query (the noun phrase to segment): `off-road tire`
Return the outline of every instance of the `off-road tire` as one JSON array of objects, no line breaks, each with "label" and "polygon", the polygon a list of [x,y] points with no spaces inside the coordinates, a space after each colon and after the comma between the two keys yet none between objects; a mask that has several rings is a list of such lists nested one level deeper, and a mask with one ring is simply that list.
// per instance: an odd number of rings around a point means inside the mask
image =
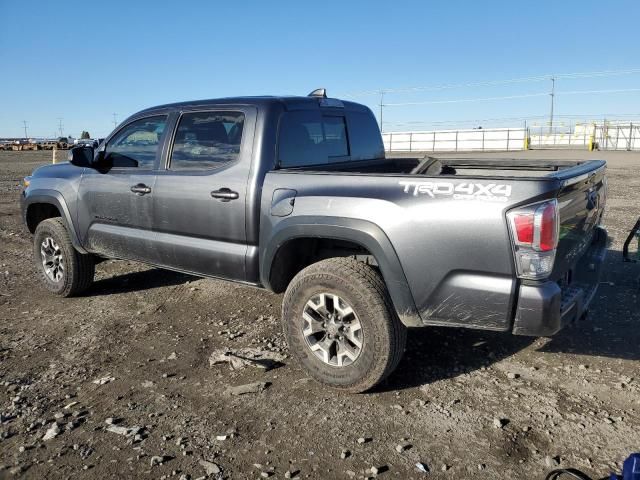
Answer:
[{"label": "off-road tire", "polygon": [[[33,252],[35,265],[44,285],[47,290],[56,295],[64,297],[76,296],[86,290],[93,282],[95,271],[95,266],[93,258],[90,254],[82,254],[74,248],[65,224],[61,218],[50,218],[39,223],[35,231]],[[58,247],[64,260],[64,270],[60,279],[56,282],[48,277],[42,262],[41,251],[42,242],[49,238],[53,239]]]},{"label": "off-road tire", "polygon": [[[282,309],[283,328],[291,351],[315,380],[330,387],[351,393],[359,393],[369,390],[390,375],[400,362],[405,349],[407,329],[400,321],[396,313],[383,280],[378,270],[362,262],[349,258],[331,258],[311,265],[299,272],[290,283],[285,293]],[[302,320],[303,310],[309,299],[323,291],[340,296],[352,307],[362,326],[364,340],[359,355],[351,364],[338,367],[326,364],[313,353],[303,333]]]}]

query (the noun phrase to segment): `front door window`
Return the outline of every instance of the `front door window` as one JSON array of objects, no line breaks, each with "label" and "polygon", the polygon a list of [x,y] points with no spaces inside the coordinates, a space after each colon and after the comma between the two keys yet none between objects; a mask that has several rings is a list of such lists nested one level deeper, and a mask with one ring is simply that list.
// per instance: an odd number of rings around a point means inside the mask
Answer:
[{"label": "front door window", "polygon": [[123,128],[107,143],[105,150],[105,163],[112,168],[135,168],[144,170],[153,169],[166,124],[167,116],[154,116],[134,121]]}]

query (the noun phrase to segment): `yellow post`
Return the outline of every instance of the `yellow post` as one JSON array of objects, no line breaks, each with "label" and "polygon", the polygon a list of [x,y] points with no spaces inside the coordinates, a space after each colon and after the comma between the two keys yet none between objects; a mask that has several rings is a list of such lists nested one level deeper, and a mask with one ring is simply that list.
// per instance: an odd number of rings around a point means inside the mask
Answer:
[{"label": "yellow post", "polygon": [[524,143],[524,150],[529,150],[530,139],[528,135],[525,132]]},{"label": "yellow post", "polygon": [[52,152],[53,157],[52,158],[52,163],[55,164],[57,163],[57,146],[54,146]]},{"label": "yellow post", "polygon": [[591,135],[590,133],[589,141],[588,150],[591,151],[595,150],[595,136],[596,126],[594,122],[591,127]]}]

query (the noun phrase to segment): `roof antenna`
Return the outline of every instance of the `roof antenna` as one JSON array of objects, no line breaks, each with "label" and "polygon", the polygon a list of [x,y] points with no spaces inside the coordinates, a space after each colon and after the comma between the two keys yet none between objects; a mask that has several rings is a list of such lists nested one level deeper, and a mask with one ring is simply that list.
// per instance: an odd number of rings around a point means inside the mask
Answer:
[{"label": "roof antenna", "polygon": [[312,91],[308,96],[310,97],[327,98],[326,88],[320,88]]}]

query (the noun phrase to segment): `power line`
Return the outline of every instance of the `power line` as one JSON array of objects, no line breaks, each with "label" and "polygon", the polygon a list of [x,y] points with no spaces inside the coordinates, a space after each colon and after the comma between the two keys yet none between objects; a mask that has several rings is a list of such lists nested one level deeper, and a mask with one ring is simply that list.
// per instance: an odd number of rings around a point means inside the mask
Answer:
[{"label": "power line", "polygon": [[113,113],[112,116],[113,114],[113,118],[114,130],[117,126],[117,113]]},{"label": "power line", "polygon": [[399,88],[388,88],[357,92],[344,94],[343,96],[352,97],[372,95],[377,95],[383,92],[391,94],[398,93],[409,93],[425,91],[436,91],[448,89],[488,86],[496,86],[514,83],[520,83],[538,81],[548,80],[548,76],[542,77],[528,77],[515,79],[487,81],[483,82],[460,83],[413,87]]},{"label": "power line", "polygon": [[[420,120],[416,121],[396,122],[388,122],[389,124],[396,125],[424,125],[422,124],[437,125],[455,124],[464,123],[477,123],[503,121],[519,121],[531,119],[543,119],[548,117],[545,115],[530,115],[532,116],[509,117],[484,118],[478,119],[446,120],[424,121]],[[557,118],[563,118],[562,116]]]},{"label": "power line", "polygon": [[[478,124],[490,122],[520,121],[544,119],[549,117],[546,115],[529,115],[525,116],[498,117],[490,118],[460,119],[427,121],[423,120],[409,121],[393,121],[385,122],[389,125],[400,126],[423,125],[436,125],[459,124],[467,123],[472,124]],[[596,119],[609,118],[613,120],[617,118],[640,118],[640,113],[593,113],[589,114],[578,114],[554,115],[554,119]]]},{"label": "power line", "polygon": [[27,129],[27,121],[25,120],[23,120],[23,123],[25,136],[24,136],[26,140],[28,138]]},{"label": "power line", "polygon": [[383,104],[384,107],[411,106],[423,105],[440,104],[462,103],[486,101],[503,100],[526,98],[545,96],[549,93],[533,93],[529,94],[492,97],[486,97],[463,99],[436,100],[432,101],[392,103]]},{"label": "power line", "polygon": [[[548,121],[540,123],[535,122],[548,119],[548,115],[532,115],[528,116],[522,116],[473,119],[429,121],[386,122],[391,129],[404,129],[396,133],[407,131],[430,131],[434,129],[451,128],[459,129],[464,128],[474,128],[479,125],[486,126],[501,123],[500,128],[515,128],[513,123],[522,122],[536,128],[548,128]],[[591,113],[587,114],[554,115],[554,128],[569,128],[573,125],[590,124],[604,121],[608,123],[623,122],[628,125],[631,121],[634,124],[640,123],[640,113]]]},{"label": "power line", "polygon": [[587,90],[571,91],[557,92],[557,95],[566,95],[589,94],[596,94],[619,93],[625,93],[640,92],[640,88],[630,88],[626,89],[615,89],[593,90]]},{"label": "power line", "polygon": [[63,126],[62,122],[63,118],[59,117],[58,116],[59,126],[59,136],[62,137],[63,135]]},{"label": "power line", "polygon": [[518,83],[537,82],[548,81],[551,77],[558,79],[593,78],[597,77],[618,76],[632,74],[640,74],[640,68],[632,68],[634,69],[616,70],[611,70],[588,72],[558,73],[516,78],[475,82],[457,83],[399,88],[383,88],[379,89],[358,91],[344,94],[341,96],[350,97],[380,95],[383,90],[386,93],[408,93],[424,91],[434,91],[448,89],[490,86],[497,86]]},{"label": "power line", "polygon": [[[505,100],[546,96],[551,95],[548,93],[532,93],[528,94],[491,97],[484,97],[464,99],[454,99],[414,102],[388,103],[381,105],[384,107],[412,106],[422,105],[441,104],[462,103],[488,101]],[[588,94],[630,93],[635,92],[640,92],[640,88],[618,89],[592,90],[562,91],[556,92],[553,86],[552,96]]]},{"label": "power line", "polygon": [[640,73],[640,68],[631,68],[633,69],[615,70],[608,70],[592,72],[579,72],[575,73],[553,74],[554,77],[559,78],[589,78],[598,77],[615,76]]}]

